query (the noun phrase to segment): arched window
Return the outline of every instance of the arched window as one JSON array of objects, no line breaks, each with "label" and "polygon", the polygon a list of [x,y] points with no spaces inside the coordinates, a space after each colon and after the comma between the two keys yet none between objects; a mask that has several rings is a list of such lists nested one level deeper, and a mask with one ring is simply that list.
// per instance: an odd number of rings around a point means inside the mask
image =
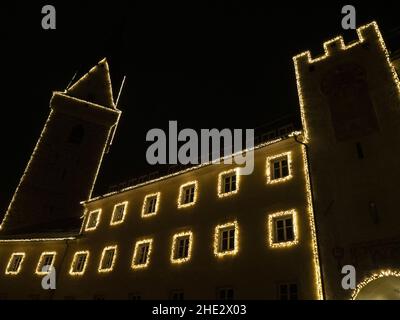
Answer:
[{"label": "arched window", "polygon": [[84,129],[82,125],[77,125],[73,127],[70,133],[67,141],[70,143],[78,145],[82,143],[85,133]]}]

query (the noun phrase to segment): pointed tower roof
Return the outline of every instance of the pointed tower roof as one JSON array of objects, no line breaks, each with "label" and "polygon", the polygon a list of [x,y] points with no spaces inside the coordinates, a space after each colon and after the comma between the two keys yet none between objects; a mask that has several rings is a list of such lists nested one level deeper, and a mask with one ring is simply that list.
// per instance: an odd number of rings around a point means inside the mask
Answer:
[{"label": "pointed tower roof", "polygon": [[114,103],[110,76],[108,64],[105,58],[104,58],[86,74],[76,82],[69,88],[67,89],[66,94],[72,97],[74,97],[88,102],[93,103],[109,108],[114,109],[116,108]]}]

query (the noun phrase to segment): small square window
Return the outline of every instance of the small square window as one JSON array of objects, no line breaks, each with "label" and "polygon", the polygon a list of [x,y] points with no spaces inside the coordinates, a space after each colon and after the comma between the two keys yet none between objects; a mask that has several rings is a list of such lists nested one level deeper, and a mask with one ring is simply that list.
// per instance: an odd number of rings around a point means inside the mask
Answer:
[{"label": "small square window", "polygon": [[218,181],[218,195],[221,199],[221,197],[225,197],[237,193],[239,189],[239,177],[238,173],[239,169],[234,169],[232,170],[226,171],[219,174]]},{"label": "small square window", "polygon": [[74,254],[73,260],[71,264],[70,272],[68,272],[72,275],[83,275],[87,266],[87,264],[89,257],[89,251],[79,251]]},{"label": "small square window", "polygon": [[159,201],[160,193],[154,193],[156,194],[151,194],[146,196],[143,203],[142,212],[142,217],[147,217],[151,216],[156,215],[159,207]]},{"label": "small square window", "polygon": [[223,288],[218,288],[217,291],[217,299],[222,300],[234,300],[234,289],[230,287],[227,287]]},{"label": "small square window", "polygon": [[142,300],[142,297],[140,293],[130,293],[128,296],[129,300],[138,301]]},{"label": "small square window", "polygon": [[5,274],[10,275],[17,275],[21,270],[23,261],[25,257],[25,253],[13,253],[10,258],[7,266]]},{"label": "small square window", "polygon": [[286,153],[275,156],[267,158],[267,183],[270,184],[286,181],[292,178],[291,167],[291,152]]},{"label": "small square window", "polygon": [[132,268],[135,269],[144,268],[148,267],[148,266],[150,262],[150,256],[152,248],[152,244],[153,240],[151,239],[146,239],[148,240],[143,240],[136,242],[134,253],[132,261]]},{"label": "small square window", "polygon": [[197,183],[196,181],[194,182],[190,182],[185,184],[180,187],[179,197],[178,198],[178,208],[183,208],[191,206],[195,204],[197,199]]},{"label": "small square window", "polygon": [[174,263],[181,263],[189,261],[191,256],[192,242],[192,236],[193,238],[192,232],[185,232],[177,234],[173,235],[173,240],[171,254],[171,262]]},{"label": "small square window", "polygon": [[48,266],[49,266],[53,267],[54,265],[56,254],[56,252],[43,252],[40,257],[38,262],[36,270],[36,274],[40,275],[44,275],[49,273],[45,271],[43,271],[43,267]]},{"label": "small square window", "polygon": [[296,283],[284,283],[278,285],[278,296],[279,300],[298,300],[298,287]]},{"label": "small square window", "polygon": [[114,206],[114,208],[110,225],[116,225],[121,224],[124,220],[127,208],[127,206],[128,202],[124,202]]},{"label": "small square window", "polygon": [[176,301],[180,301],[184,300],[184,294],[183,290],[176,290],[172,291],[170,297],[172,298],[170,299]]},{"label": "small square window", "polygon": [[269,215],[268,221],[269,235],[269,243],[270,247],[274,248],[279,247],[286,247],[294,245],[298,243],[297,230],[297,214],[295,210],[291,210],[289,211],[281,212]]},{"label": "small square window", "polygon": [[239,233],[239,229],[238,224],[235,220],[235,222],[224,224],[226,225],[220,225],[216,227],[215,232],[214,247],[214,251],[215,255],[221,257],[227,255],[233,255],[237,254],[239,247],[238,243]]},{"label": "small square window", "polygon": [[100,221],[101,212],[100,208],[99,210],[97,210],[89,212],[85,229],[85,231],[91,231],[96,229]]},{"label": "small square window", "polygon": [[116,257],[117,251],[117,246],[115,245],[116,246],[111,246],[104,248],[102,254],[98,271],[101,273],[107,272],[111,272],[113,269]]}]

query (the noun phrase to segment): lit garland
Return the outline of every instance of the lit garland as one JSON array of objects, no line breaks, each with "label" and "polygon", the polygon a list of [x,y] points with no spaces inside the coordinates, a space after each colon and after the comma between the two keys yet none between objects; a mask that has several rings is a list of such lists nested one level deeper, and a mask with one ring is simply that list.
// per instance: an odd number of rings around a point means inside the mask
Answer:
[{"label": "lit garland", "polygon": [[63,238],[41,238],[23,239],[4,239],[0,240],[0,243],[17,242],[33,242],[52,241],[60,241],[73,240],[77,238],[75,237],[65,237]]},{"label": "lit garland", "polygon": [[393,276],[394,277],[400,277],[400,271],[384,270],[382,270],[378,273],[376,273],[369,277],[368,277],[360,283],[358,284],[351,297],[351,300],[355,300],[362,289],[366,286],[371,282],[380,278],[385,277]]},{"label": "lit garland", "polygon": [[[7,275],[15,275],[19,274],[22,268],[22,265],[25,258],[25,252],[17,252],[12,254],[8,262],[5,273]],[[10,270],[12,262],[16,256],[20,256],[21,258],[21,260],[18,266],[17,270],[13,271],[14,270]]]},{"label": "lit garland", "polygon": [[304,95],[301,83],[300,70],[299,66],[301,62],[305,60],[309,64],[317,63],[326,59],[332,55],[330,48],[334,44],[339,45],[339,50],[344,51],[352,48],[365,42],[367,38],[362,34],[366,31],[372,28],[378,38],[381,49],[384,54],[394,82],[395,82],[397,89],[399,95],[400,93],[400,82],[396,71],[390,59],[390,55],[387,49],[383,38],[379,30],[378,24],[374,21],[357,29],[357,32],[359,40],[346,46],[342,37],[340,36],[330,40],[324,43],[325,55],[312,59],[310,51],[307,51],[293,57],[295,68],[296,81],[298,92],[301,116],[304,134],[304,143],[307,143],[309,138],[307,123],[306,118]]},{"label": "lit garland", "polygon": [[[221,172],[218,176],[218,196],[219,198],[223,198],[232,195],[237,194],[239,190],[240,180],[239,168],[235,168],[227,171]],[[224,177],[236,175],[236,187],[234,191],[226,192],[224,192]]]},{"label": "lit garland", "polygon": [[55,263],[55,259],[57,254],[57,252],[53,251],[51,252],[43,252],[40,257],[37,265],[35,273],[38,275],[45,275],[49,273],[47,272],[43,272],[42,269],[44,265],[44,260],[45,256],[47,256],[51,255],[53,258],[52,257],[51,267],[53,267]]},{"label": "lit garland", "polygon": [[[99,209],[89,212],[88,217],[86,223],[85,231],[92,231],[96,229],[100,222],[101,217],[102,209]],[[95,215],[96,213],[96,221],[95,225],[91,227],[90,224],[92,220],[92,215]]]},{"label": "lit garland", "polygon": [[[178,202],[178,208],[186,208],[192,206],[196,203],[198,194],[198,182],[196,181],[191,181],[180,186],[180,189],[177,202]],[[185,191],[186,188],[191,186],[194,186],[194,194],[193,201],[188,203],[184,203]]]},{"label": "lit garland", "polygon": [[[113,211],[111,220],[110,225],[113,226],[121,224],[124,222],[125,217],[127,210],[128,205],[128,201],[124,201],[126,202],[119,203],[115,205]],[[114,221],[117,209],[119,206],[123,206],[124,207],[122,215],[122,218],[119,220]]]},{"label": "lit garland", "polygon": [[[90,257],[90,253],[87,249],[86,251],[79,251],[74,254],[73,261],[72,261],[70,269],[69,274],[73,276],[80,276],[84,274],[87,267],[89,258]],[[83,267],[81,271],[74,271],[75,265],[77,262],[78,257],[84,255],[85,257],[85,261]]]},{"label": "lit garland", "polygon": [[[176,264],[181,264],[190,260],[191,258],[192,248],[193,238],[193,234],[190,230],[186,232],[182,232],[174,235],[172,241],[171,255],[170,258],[171,263]],[[179,239],[184,237],[188,237],[189,241],[188,254],[188,256],[183,258],[175,258],[175,256]]]},{"label": "lit garland", "polygon": [[[150,263],[150,259],[152,250],[153,239],[146,239],[138,241],[137,241],[135,245],[133,259],[132,258],[132,263],[131,265],[132,269],[143,269],[148,267]],[[142,264],[137,264],[136,261],[139,248],[143,245],[147,245],[146,244],[148,245],[148,249],[146,262]]]},{"label": "lit garland", "polygon": [[[286,152],[275,156],[267,157],[266,169],[267,183],[270,184],[274,184],[287,181],[291,179],[293,177],[292,170],[292,152]],[[273,178],[273,168],[271,165],[272,161],[282,158],[283,158],[287,157],[288,171],[289,174],[285,177],[274,179]]]},{"label": "lit garland", "polygon": [[[298,230],[297,212],[294,210],[290,210],[288,211],[284,211],[268,215],[268,232],[269,246],[272,248],[284,248],[291,247],[297,245],[299,241]],[[293,231],[294,239],[290,241],[280,242],[275,242],[276,234],[275,222],[277,218],[283,218],[285,217],[291,217],[293,222]]]},{"label": "lit garland", "polygon": [[[112,245],[114,246],[108,246],[103,249],[101,257],[99,264],[98,271],[100,273],[107,273],[112,271],[114,267],[116,260],[118,249],[117,250],[117,245]],[[113,255],[111,265],[109,268],[102,268],[104,258],[107,251],[113,251]]]},{"label": "lit garland", "polygon": [[[160,198],[161,193],[159,192],[157,193],[149,194],[145,196],[143,203],[141,217],[144,218],[150,217],[155,215],[158,213]],[[152,198],[156,198],[156,204],[154,212],[148,213],[147,212],[147,207],[148,201],[152,199]]]},{"label": "lit garland", "polygon": [[[227,256],[232,256],[236,255],[239,251],[239,226],[237,221],[235,220],[236,221],[226,223],[222,225],[218,225],[215,227],[214,240],[214,255],[219,258],[221,258]],[[229,250],[221,252],[220,249],[220,234],[221,230],[227,229],[230,228],[234,228],[235,232],[234,245],[234,250]]]}]

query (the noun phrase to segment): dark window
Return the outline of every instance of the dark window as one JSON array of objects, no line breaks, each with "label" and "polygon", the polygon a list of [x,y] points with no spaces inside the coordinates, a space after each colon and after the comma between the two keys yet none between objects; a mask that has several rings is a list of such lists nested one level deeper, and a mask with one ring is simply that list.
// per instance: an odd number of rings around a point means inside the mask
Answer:
[{"label": "dark window", "polygon": [[72,144],[80,145],[82,143],[85,133],[84,129],[82,125],[75,125],[77,126],[73,127],[70,133],[67,141]]},{"label": "dark window", "polygon": [[233,300],[234,298],[234,290],[231,288],[222,288],[218,290],[218,298],[221,300]]},{"label": "dark window", "polygon": [[293,241],[294,239],[293,222],[293,218],[291,217],[288,217],[284,218],[280,218],[275,220],[275,225],[276,231],[275,242],[280,242]]},{"label": "dark window", "polygon": [[298,289],[297,284],[293,283],[287,283],[285,284],[280,284],[279,287],[279,299],[282,300],[298,300]]},{"label": "dark window", "polygon": [[171,295],[171,299],[174,300],[184,300],[184,292],[182,291],[173,291]]}]

